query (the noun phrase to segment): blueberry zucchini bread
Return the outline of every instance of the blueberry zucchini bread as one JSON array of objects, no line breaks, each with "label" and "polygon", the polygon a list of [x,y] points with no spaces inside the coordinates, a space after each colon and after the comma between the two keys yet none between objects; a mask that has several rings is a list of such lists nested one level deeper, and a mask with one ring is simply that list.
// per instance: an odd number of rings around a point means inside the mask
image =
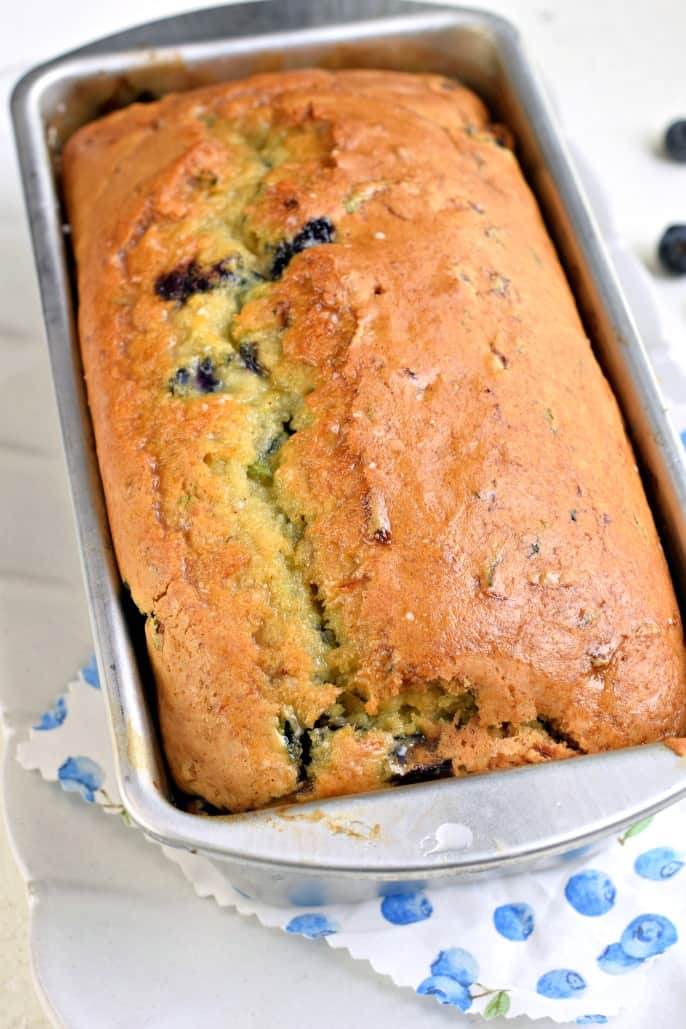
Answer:
[{"label": "blueberry zucchini bread", "polygon": [[180,790],[234,813],[292,799],[310,799],[569,756],[680,735],[686,730],[686,678],[682,629],[669,575],[615,400],[597,365],[542,219],[510,148],[475,94],[444,78],[381,72],[315,70],[262,76],[133,106],[83,127],[67,145],[62,166],[78,269],[80,339],[109,517],[121,573],[145,619],[166,755]]}]

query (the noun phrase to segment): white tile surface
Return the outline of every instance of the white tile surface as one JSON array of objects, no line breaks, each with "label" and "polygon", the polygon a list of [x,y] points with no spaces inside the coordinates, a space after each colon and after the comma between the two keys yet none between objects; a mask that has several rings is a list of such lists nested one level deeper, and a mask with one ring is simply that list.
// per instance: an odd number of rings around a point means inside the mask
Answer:
[{"label": "white tile surface", "polygon": [[[169,1026],[164,999],[175,978],[198,975],[209,998],[231,977],[234,1002],[221,1025],[298,1027],[306,1029],[320,1022],[303,998],[330,989],[346,1000],[326,1016],[329,1027],[349,1027],[357,998],[365,998],[365,1024],[427,1026],[467,1024],[464,1020],[396,989],[345,957],[284,937],[198,902],[153,849],[109,826],[105,832],[108,861],[96,852],[86,859],[91,893],[85,896],[62,866],[59,880],[45,885],[35,919],[35,945],[42,953],[63,954],[64,968],[53,960],[51,975],[74,976],[79,985],[61,1019],[76,1028]],[[23,725],[48,702],[88,651],[89,639],[34,282],[4,112],[0,113],[0,358],[0,510],[0,693],[14,725]],[[665,224],[686,219],[686,170],[655,156],[656,141],[667,120],[686,112],[686,5],[680,0],[496,0],[491,6],[517,22],[555,95],[569,134],[589,157],[608,190],[619,228],[640,255],[650,255]],[[0,68],[20,67],[129,24],[198,6],[190,0],[118,0],[117,4],[94,4],[79,0],[23,0],[20,17],[4,18],[0,44]],[[0,835],[0,1029],[46,1025],[28,983],[25,893]],[[90,813],[68,796],[59,800],[71,805],[68,825],[55,816],[46,787],[9,768],[9,801],[20,841],[32,846],[34,878],[51,879],[54,849],[69,845],[88,851]],[[150,985],[144,1008],[128,1006],[126,990],[104,976],[96,961],[103,939],[112,941],[112,968],[128,969],[131,955],[120,949],[124,938],[134,947],[153,922],[161,942],[178,935],[177,966],[161,967],[154,948],[139,955]],[[686,288],[682,282],[659,278],[657,286],[667,332],[675,346],[685,346]],[[667,996],[657,996],[650,1014],[630,1013],[614,1022],[623,1029],[680,1024]],[[94,956],[89,967],[74,969],[74,926],[79,924]],[[173,1026],[206,1026],[195,1009],[178,1011]],[[165,898],[174,897],[173,909],[165,912]],[[131,868],[140,876],[131,892]],[[266,974],[269,988],[258,985]]]}]

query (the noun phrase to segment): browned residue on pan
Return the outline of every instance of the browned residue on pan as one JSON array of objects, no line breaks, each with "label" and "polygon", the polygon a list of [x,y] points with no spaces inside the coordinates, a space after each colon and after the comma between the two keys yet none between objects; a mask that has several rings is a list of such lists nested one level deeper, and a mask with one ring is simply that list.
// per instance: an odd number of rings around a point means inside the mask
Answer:
[{"label": "browned residue on pan", "polygon": [[351,838],[366,841],[379,839],[381,834],[381,828],[379,824],[369,825],[359,820],[337,820],[320,809],[306,812],[292,810],[290,806],[277,810],[274,816],[269,818],[269,822],[277,828],[285,828],[278,824],[279,820],[290,822],[304,822],[315,823],[324,822],[329,831],[336,834],[345,834]]}]

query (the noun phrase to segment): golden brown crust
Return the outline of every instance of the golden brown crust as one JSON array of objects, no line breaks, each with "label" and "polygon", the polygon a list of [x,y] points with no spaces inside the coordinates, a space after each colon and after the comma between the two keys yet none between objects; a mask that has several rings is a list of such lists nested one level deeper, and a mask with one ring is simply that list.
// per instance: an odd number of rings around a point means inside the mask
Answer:
[{"label": "golden brown crust", "polygon": [[[291,794],[322,796],[376,787],[403,770],[397,759],[397,698],[412,693],[474,698],[476,710],[464,721],[429,716],[418,700],[403,759],[423,768],[428,752],[460,772],[645,742],[686,731],[685,663],[681,623],[662,551],[615,402],[594,358],[539,212],[510,150],[497,144],[482,103],[467,90],[439,78],[380,72],[306,71],[262,76],[128,108],[79,130],[64,151],[64,178],[78,265],[81,343],[109,516],[122,575],[146,616],[167,757],[179,786],[231,811],[257,807]],[[315,223],[321,235],[299,254],[278,247]],[[184,384],[208,360],[211,392]],[[355,728],[344,727],[352,702],[362,705]],[[270,442],[266,427],[283,427],[284,441]]]}]

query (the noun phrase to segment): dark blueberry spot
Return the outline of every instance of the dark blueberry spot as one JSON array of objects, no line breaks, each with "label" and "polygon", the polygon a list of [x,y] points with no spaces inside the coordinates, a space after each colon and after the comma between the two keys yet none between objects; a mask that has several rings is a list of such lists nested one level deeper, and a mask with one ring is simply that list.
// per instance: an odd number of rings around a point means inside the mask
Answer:
[{"label": "dark blueberry spot", "polygon": [[284,242],[280,242],[277,247],[271,269],[271,275],[272,279],[278,279],[283,273],[295,252],[292,248],[291,244]]},{"label": "dark blueberry spot", "polygon": [[207,292],[224,282],[237,282],[241,281],[235,270],[236,258],[226,258],[206,268],[201,267],[194,259],[181,265],[169,272],[161,274],[155,282],[155,292],[163,301],[174,301],[183,304],[194,294]]},{"label": "dark blueberry spot", "polygon": [[335,232],[332,222],[327,217],[321,217],[307,223],[301,231],[295,238],[293,242],[296,252],[311,246],[321,244],[331,243]]},{"label": "dark blueberry spot", "polygon": [[271,279],[277,279],[281,276],[293,257],[304,250],[317,245],[332,243],[335,231],[332,221],[325,217],[320,217],[307,223],[299,233],[290,241],[283,241],[277,246],[271,268]]},{"label": "dark blueberry spot", "polygon": [[261,377],[268,377],[268,372],[260,362],[257,344],[251,343],[241,343],[239,346],[239,353],[244,366],[248,370]]},{"label": "dark blueberry spot", "polygon": [[338,646],[336,634],[332,628],[328,626],[322,625],[320,628],[320,635],[325,645],[332,648]]},{"label": "dark blueberry spot", "polygon": [[681,162],[686,162],[686,119],[680,119],[670,124],[665,135],[665,147],[668,154],[672,159]]},{"label": "dark blueberry spot", "polygon": [[392,536],[390,529],[386,528],[380,528],[374,531],[373,537],[375,541],[383,544],[387,544],[391,542]]},{"label": "dark blueberry spot", "polygon": [[675,274],[682,275],[686,274],[686,224],[676,224],[667,228],[660,241],[658,249],[658,256],[663,266],[669,271]]},{"label": "dark blueberry spot", "polygon": [[540,553],[540,544],[538,540],[537,540],[531,544],[528,553],[528,557],[532,557]]},{"label": "dark blueberry spot", "polygon": [[301,738],[301,748],[300,765],[298,778],[299,782],[303,782],[307,780],[309,773],[309,769],[311,761],[312,737],[310,732],[304,732]]},{"label": "dark blueberry spot", "polygon": [[196,383],[197,387],[201,392],[208,393],[217,391],[221,385],[220,380],[214,375],[215,367],[214,363],[211,358],[207,357],[202,360],[198,365],[196,371]]},{"label": "dark blueberry spot", "polygon": [[172,394],[184,392],[186,387],[189,385],[191,378],[191,374],[188,369],[184,367],[179,367],[169,381],[169,387],[172,393]]},{"label": "dark blueberry spot", "polygon": [[175,301],[183,303],[194,293],[207,291],[209,287],[209,282],[206,277],[202,276],[200,268],[194,260],[178,267],[170,272],[161,274],[157,279],[155,285],[155,291],[160,298],[166,301]]},{"label": "dark blueberry spot", "polygon": [[415,767],[404,773],[397,773],[392,776],[390,781],[395,784],[410,784],[436,780],[452,776],[452,762],[449,758],[445,760],[431,765],[420,765]]},{"label": "dark blueberry spot", "polygon": [[286,743],[286,747],[290,757],[294,761],[299,762],[302,754],[302,746],[301,742],[302,736],[302,730],[300,726],[288,720],[284,720],[283,724],[282,733]]},{"label": "dark blueberry spot", "polygon": [[149,89],[142,89],[134,98],[134,102],[141,103],[149,103],[157,101],[159,99],[158,95]]},{"label": "dark blueberry spot", "polygon": [[572,509],[570,513],[570,517],[572,521],[576,522],[577,520],[577,513],[576,509]]},{"label": "dark blueberry spot", "polygon": [[421,733],[415,733],[397,737],[392,753],[395,758],[402,767],[406,764],[409,751],[418,745],[426,742],[426,737]]},{"label": "dark blueberry spot", "polygon": [[312,740],[310,731],[305,731],[293,716],[289,719],[284,719],[280,726],[280,730],[283,737],[290,760],[297,765],[297,783],[303,783],[307,781],[309,767],[311,759]]}]

